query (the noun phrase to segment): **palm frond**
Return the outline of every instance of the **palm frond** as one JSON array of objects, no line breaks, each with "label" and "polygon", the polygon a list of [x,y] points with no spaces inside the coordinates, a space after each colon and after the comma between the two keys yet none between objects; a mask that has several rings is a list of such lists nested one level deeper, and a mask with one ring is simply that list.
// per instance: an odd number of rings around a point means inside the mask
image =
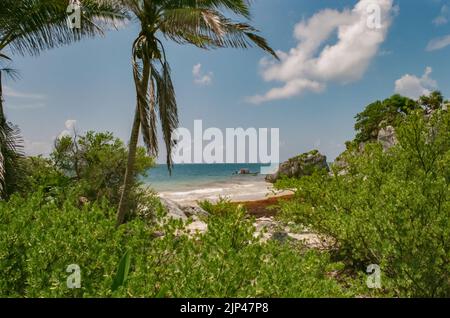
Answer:
[{"label": "palm frond", "polygon": [[149,51],[146,36],[142,35],[135,40],[133,47],[133,73],[137,97],[137,104],[140,120],[141,131],[143,136],[144,144],[146,145],[147,151],[151,156],[157,156],[158,152],[158,148],[155,117],[156,118],[154,111],[155,105],[154,101],[155,99],[153,90],[149,90],[149,81],[153,81],[150,77],[151,69],[149,69],[154,67],[151,63],[151,59],[147,57],[152,53]]},{"label": "palm frond", "polygon": [[67,15],[66,11],[70,0],[2,0],[2,6],[0,10],[0,50],[8,46],[13,54],[26,55],[24,54],[36,55],[44,50],[57,47],[68,44],[86,37],[91,37],[96,35],[103,34],[103,30],[94,22],[96,18],[103,18],[105,22],[116,21],[127,19],[123,8],[117,1],[111,0],[82,0],[82,21],[80,29],[70,29],[67,24]]},{"label": "palm frond", "polygon": [[5,75],[9,78],[13,80],[19,80],[21,76],[20,77],[20,72],[16,69],[10,68],[6,67],[8,68],[4,68],[0,69],[0,72],[5,73]]},{"label": "palm frond", "polygon": [[178,114],[178,110],[175,91],[171,77],[171,71],[168,63],[165,59],[161,61],[162,65],[161,74],[153,74],[156,83],[157,97],[157,103],[163,138],[167,152],[166,161],[170,174],[173,166],[172,151],[175,146],[175,142],[173,138],[173,133],[178,127],[179,123]]},{"label": "palm frond", "polygon": [[8,56],[0,52],[0,60],[4,60],[11,61],[11,58]]},{"label": "palm frond", "polygon": [[22,163],[21,161],[24,155],[23,148],[23,140],[18,127],[8,123],[4,117],[0,114],[0,190],[0,199],[7,199],[20,184],[23,174]]},{"label": "palm frond", "polygon": [[[158,112],[163,138],[167,152],[167,163],[170,173],[173,164],[171,155],[174,145],[173,134],[178,125],[178,113],[174,87],[172,81],[170,67],[167,61],[162,43],[158,41],[157,48],[159,52],[154,52],[154,48],[143,34],[134,42],[133,57],[133,70],[136,88],[142,135],[148,152],[152,156],[158,156],[159,151],[157,135],[157,114]],[[161,58],[153,58],[157,56]]]},{"label": "palm frond", "polygon": [[204,9],[211,9],[222,12],[229,11],[236,15],[241,16],[247,19],[251,19],[250,6],[250,1],[246,0],[174,0],[161,0],[163,1],[158,1],[163,8],[168,10],[172,9],[185,8],[191,9],[195,8]]},{"label": "palm frond", "polygon": [[161,32],[168,38],[180,44],[192,44],[204,49],[221,48],[231,47],[234,48],[248,48],[256,46],[262,49],[278,59],[278,57],[274,50],[270,47],[265,39],[257,34],[259,31],[247,23],[237,23],[227,18],[215,10],[199,8],[178,8],[165,11],[164,16],[161,18],[160,25]]}]

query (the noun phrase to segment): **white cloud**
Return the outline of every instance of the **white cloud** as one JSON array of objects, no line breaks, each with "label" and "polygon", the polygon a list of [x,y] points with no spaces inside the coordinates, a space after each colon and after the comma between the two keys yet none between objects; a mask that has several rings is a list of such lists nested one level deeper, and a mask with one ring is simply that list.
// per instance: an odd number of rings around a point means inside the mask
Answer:
[{"label": "white cloud", "polygon": [[[248,101],[254,103],[260,103],[273,100],[290,98],[308,91],[319,92],[324,90],[328,82],[348,83],[361,79],[366,71],[370,63],[377,55],[381,44],[385,41],[393,16],[396,12],[396,7],[393,6],[393,0],[360,0],[353,9],[345,9],[341,11],[330,9],[320,11],[307,20],[299,23],[295,26],[294,35],[299,44],[286,53],[279,50],[280,62],[266,59],[261,60],[262,78],[268,82],[275,81],[283,83],[281,87],[274,88],[262,95],[249,97]],[[337,31],[337,42],[333,44],[327,43],[335,33]]]},{"label": "white cloud", "polygon": [[200,63],[195,65],[194,64],[192,72],[194,79],[194,83],[201,85],[207,86],[212,84],[213,74],[212,72],[205,73],[204,74],[202,70],[202,66]]},{"label": "white cloud", "polygon": [[433,51],[437,50],[442,49],[450,45],[450,35],[446,35],[448,36],[445,36],[433,39],[429,42],[426,49],[428,50],[426,51]]},{"label": "white cloud", "polygon": [[3,90],[5,91],[3,92],[6,97],[17,98],[29,99],[38,100],[42,100],[46,98],[46,96],[45,95],[37,94],[31,94],[18,91],[11,88],[12,87],[5,86]]},{"label": "white cloud", "polygon": [[47,106],[45,102],[46,96],[41,94],[32,94],[18,91],[6,85],[3,90],[4,92],[4,96],[14,101],[6,103],[6,108],[14,110],[27,110],[38,109],[43,108]]},{"label": "white cloud", "polygon": [[431,91],[438,88],[437,82],[430,77],[432,72],[432,67],[427,67],[424,74],[420,78],[413,75],[407,74],[402,77],[395,82],[395,92],[402,95],[413,99],[417,99],[423,95],[430,95]]},{"label": "white cloud", "polygon": [[66,120],[65,125],[66,128],[70,130],[73,130],[75,127],[77,123],[77,120],[69,119],[70,120]]},{"label": "white cloud", "polygon": [[45,156],[49,155],[52,149],[52,144],[49,142],[37,141],[33,141],[26,139],[24,141],[24,147],[26,155],[30,156],[34,156],[41,155]]},{"label": "white cloud", "polygon": [[58,136],[53,136],[50,141],[38,141],[32,140],[25,138],[24,143],[25,153],[30,156],[35,156],[40,155],[47,156],[51,153],[53,146],[53,141],[56,139],[61,139],[62,137],[69,136],[69,137],[73,136],[77,123],[77,120],[69,119],[64,122],[65,129],[60,132]]},{"label": "white cloud", "polygon": [[433,20],[433,24],[437,25],[438,26],[447,24],[449,22],[450,14],[450,7],[446,4],[445,4],[441,7],[440,14]]},{"label": "white cloud", "polygon": [[65,125],[66,129],[61,132],[58,136],[58,139],[69,136],[72,136],[76,126],[77,122],[76,120],[70,119],[68,120],[66,120]]}]

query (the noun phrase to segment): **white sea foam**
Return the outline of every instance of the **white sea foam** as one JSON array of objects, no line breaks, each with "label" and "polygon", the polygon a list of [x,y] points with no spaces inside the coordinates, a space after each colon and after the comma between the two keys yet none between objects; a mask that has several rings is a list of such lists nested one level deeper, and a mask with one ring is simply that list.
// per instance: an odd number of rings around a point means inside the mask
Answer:
[{"label": "white sea foam", "polygon": [[222,188],[207,188],[203,189],[199,189],[190,191],[176,192],[167,192],[165,193],[170,193],[170,195],[175,196],[184,196],[200,194],[208,194],[218,192],[222,192],[226,189]]},{"label": "white sea foam", "polygon": [[220,198],[226,198],[234,201],[257,200],[266,198],[271,192],[273,186],[262,180],[250,180],[246,182],[241,180],[237,181],[218,182],[194,186],[190,190],[180,191],[178,189],[174,191],[166,191],[160,192],[160,195],[165,198],[181,203],[191,203],[203,200],[217,201]]}]

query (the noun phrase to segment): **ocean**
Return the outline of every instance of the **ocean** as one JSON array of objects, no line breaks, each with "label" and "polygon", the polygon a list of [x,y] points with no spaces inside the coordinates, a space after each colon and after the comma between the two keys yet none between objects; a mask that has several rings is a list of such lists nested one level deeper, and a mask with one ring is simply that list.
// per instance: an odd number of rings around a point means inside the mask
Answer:
[{"label": "ocean", "polygon": [[157,191],[162,196],[178,202],[194,202],[200,200],[215,200],[221,197],[226,197],[235,200],[243,200],[260,198],[265,196],[270,188],[264,179],[265,175],[235,175],[241,169],[248,169],[252,172],[260,172],[261,164],[179,164],[174,166],[171,177],[169,174],[166,165],[158,165],[148,171],[148,176],[143,178],[143,182],[151,188]]}]

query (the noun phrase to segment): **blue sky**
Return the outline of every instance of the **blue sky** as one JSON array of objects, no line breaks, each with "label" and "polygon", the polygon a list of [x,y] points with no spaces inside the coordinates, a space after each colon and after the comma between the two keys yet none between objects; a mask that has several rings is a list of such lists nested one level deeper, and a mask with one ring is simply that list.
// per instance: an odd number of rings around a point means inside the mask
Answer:
[{"label": "blue sky", "polygon": [[[357,8],[369,0],[255,0],[253,7],[253,23],[284,58],[278,65],[269,60],[264,61],[265,54],[258,49],[202,51],[193,47],[167,43],[180,112],[181,125],[191,129],[195,119],[202,119],[204,127],[232,128],[237,127],[280,128],[281,156],[283,160],[302,152],[317,148],[331,160],[344,150],[344,142],[353,138],[354,116],[368,104],[378,99],[383,99],[397,92],[412,96],[438,88],[445,96],[450,97],[450,0],[371,0],[381,6],[381,29],[358,32]],[[46,52],[38,57],[15,57],[12,66],[20,71],[22,77],[19,81],[6,83],[6,110],[9,120],[19,125],[25,138],[28,154],[47,153],[56,137],[75,124],[78,130],[110,131],[124,140],[128,140],[135,100],[130,60],[132,42],[137,33],[137,26],[132,24],[122,30],[107,33],[105,37],[81,42],[74,45]],[[345,27],[353,28],[354,33],[346,31]]]}]

